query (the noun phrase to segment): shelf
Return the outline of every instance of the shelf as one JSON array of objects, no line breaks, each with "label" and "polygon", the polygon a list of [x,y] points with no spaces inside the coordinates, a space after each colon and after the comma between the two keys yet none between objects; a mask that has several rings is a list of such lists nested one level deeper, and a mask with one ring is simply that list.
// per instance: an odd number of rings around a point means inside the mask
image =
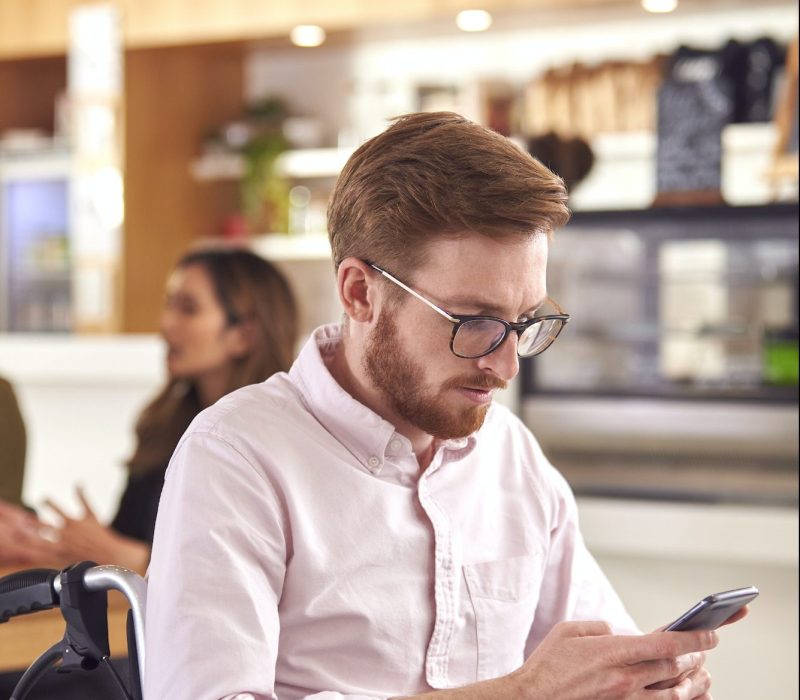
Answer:
[{"label": "shelf", "polygon": [[[276,167],[279,174],[290,179],[333,178],[337,176],[354,150],[347,148],[319,148],[317,149],[302,149],[286,151],[277,158]],[[191,163],[190,171],[195,180],[202,181],[236,179],[242,177],[245,171],[245,163],[242,155],[235,153],[214,153],[202,156]]]},{"label": "shelf", "polygon": [[69,282],[72,278],[72,270],[68,267],[56,267],[52,268],[28,266],[22,266],[16,270],[13,276],[14,281],[18,284],[42,281]]},{"label": "shelf", "polygon": [[354,150],[350,148],[322,148],[318,149],[307,149],[287,151],[279,156],[275,164],[279,173],[286,177],[293,178],[310,178],[337,177]]},{"label": "shelf", "polygon": [[[594,228],[601,227],[617,229],[647,225],[653,228],[675,227],[684,228],[688,222],[695,226],[702,224],[706,227],[701,232],[704,237],[712,237],[711,228],[715,226],[725,233],[726,238],[735,237],[738,228],[749,237],[753,236],[750,227],[757,225],[762,232],[764,226],[778,222],[783,225],[788,220],[796,220],[798,211],[798,202],[783,202],[774,204],[742,205],[725,204],[709,206],[655,207],[623,209],[589,210],[575,211],[566,227]],[[670,229],[670,237],[676,237],[679,233]],[[685,237],[692,237],[689,233]]]},{"label": "shelf", "polygon": [[190,172],[193,178],[197,181],[207,182],[221,180],[239,179],[244,173],[244,159],[237,153],[214,153],[205,155],[193,161],[190,165]]},{"label": "shelf", "polygon": [[252,239],[253,250],[260,255],[270,260],[277,261],[325,261],[331,259],[331,251],[327,233],[321,232],[317,233],[290,235],[286,234],[265,234]]}]

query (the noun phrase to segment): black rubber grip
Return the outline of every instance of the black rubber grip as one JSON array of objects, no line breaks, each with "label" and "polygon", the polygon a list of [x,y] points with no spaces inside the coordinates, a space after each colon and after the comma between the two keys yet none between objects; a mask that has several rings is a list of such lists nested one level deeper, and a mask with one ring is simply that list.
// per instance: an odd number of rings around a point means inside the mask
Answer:
[{"label": "black rubber grip", "polygon": [[54,589],[53,582],[60,572],[56,570],[39,568],[26,570],[10,574],[0,579],[0,623],[6,622],[12,617],[47,609],[57,606],[60,602]]}]

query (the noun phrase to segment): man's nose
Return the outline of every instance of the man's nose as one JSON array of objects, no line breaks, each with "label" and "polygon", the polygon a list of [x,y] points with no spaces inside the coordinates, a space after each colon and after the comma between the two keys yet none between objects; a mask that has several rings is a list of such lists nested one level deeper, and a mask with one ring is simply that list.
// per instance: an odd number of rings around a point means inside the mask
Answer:
[{"label": "man's nose", "polygon": [[514,331],[511,331],[500,345],[490,353],[478,359],[479,367],[483,370],[490,371],[499,378],[505,381],[510,381],[519,373],[519,359],[517,353],[518,334]]}]

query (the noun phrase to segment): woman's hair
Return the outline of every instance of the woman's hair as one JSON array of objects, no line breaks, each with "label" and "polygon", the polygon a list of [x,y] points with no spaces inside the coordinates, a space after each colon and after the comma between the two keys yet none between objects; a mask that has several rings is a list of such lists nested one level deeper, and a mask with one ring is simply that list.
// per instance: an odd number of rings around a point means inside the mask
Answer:
[{"label": "woman's hair", "polygon": [[543,232],[548,235],[568,221],[567,194],[562,180],[507,138],[454,113],[436,112],[411,114],[398,118],[386,131],[362,144],[347,162],[335,186],[328,209],[328,228],[335,267],[351,256],[376,262],[400,274],[407,274],[423,261],[425,254],[425,244],[438,236],[476,232],[493,238],[524,237]]},{"label": "woman's hair", "polygon": [[[293,360],[297,338],[297,310],[294,298],[286,279],[274,266],[254,253],[240,249],[203,249],[188,253],[177,262],[176,269],[198,266],[203,268],[211,281],[215,296],[222,308],[228,324],[249,323],[252,335],[250,352],[235,360],[227,393],[244,386],[263,381],[276,372],[288,370]],[[171,379],[158,395],[145,407],[136,424],[137,448],[127,464],[131,472],[138,473],[164,467],[168,462],[180,438],[199,411],[203,409],[195,385],[185,380]]]}]

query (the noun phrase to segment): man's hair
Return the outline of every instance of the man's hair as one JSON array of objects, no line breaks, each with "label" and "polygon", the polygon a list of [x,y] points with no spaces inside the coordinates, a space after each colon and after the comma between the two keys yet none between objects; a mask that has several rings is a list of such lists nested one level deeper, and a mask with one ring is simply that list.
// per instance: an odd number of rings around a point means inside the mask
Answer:
[{"label": "man's hair", "polygon": [[507,138],[451,112],[409,114],[397,118],[387,130],[362,144],[346,163],[333,192],[328,209],[328,227],[335,268],[344,259],[351,256],[377,263],[399,274],[410,271],[423,261],[426,243],[439,236],[474,232],[494,238],[521,237],[543,232],[549,235],[569,220],[566,189],[561,179]]}]

